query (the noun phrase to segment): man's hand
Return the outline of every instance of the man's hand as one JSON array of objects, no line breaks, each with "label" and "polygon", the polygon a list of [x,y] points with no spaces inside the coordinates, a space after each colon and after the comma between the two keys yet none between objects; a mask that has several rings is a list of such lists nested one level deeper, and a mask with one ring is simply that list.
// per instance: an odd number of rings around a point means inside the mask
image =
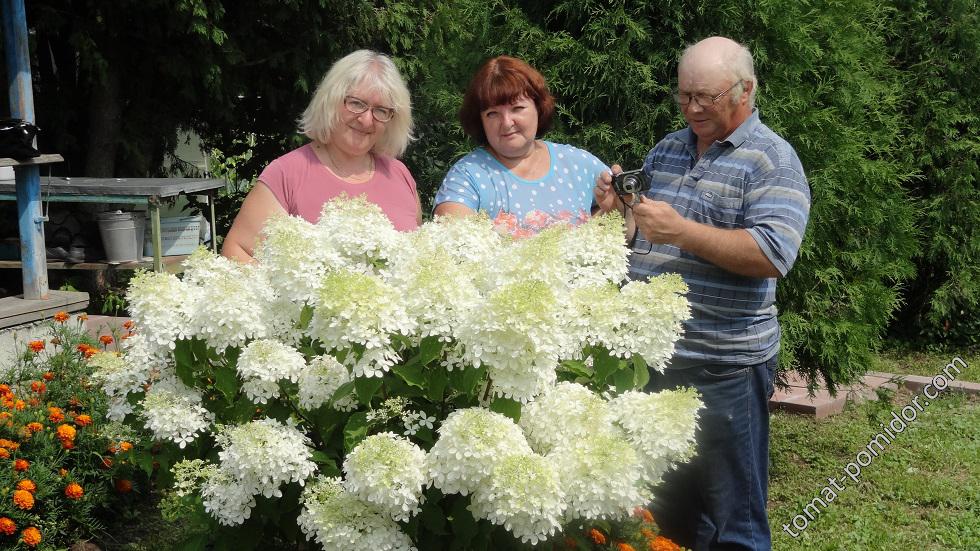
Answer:
[{"label": "man's hand", "polygon": [[633,218],[642,235],[648,242],[658,244],[671,244],[679,246],[682,237],[690,221],[684,218],[668,203],[649,199],[641,196],[639,202],[633,206]]},{"label": "man's hand", "polygon": [[[594,190],[595,203],[599,206],[599,212],[604,213],[623,209],[623,203],[615,192],[612,187],[612,174],[617,174],[622,172],[620,165],[613,164],[611,168],[612,172],[603,171],[597,178]],[[627,200],[630,200],[630,196],[627,196]]]}]

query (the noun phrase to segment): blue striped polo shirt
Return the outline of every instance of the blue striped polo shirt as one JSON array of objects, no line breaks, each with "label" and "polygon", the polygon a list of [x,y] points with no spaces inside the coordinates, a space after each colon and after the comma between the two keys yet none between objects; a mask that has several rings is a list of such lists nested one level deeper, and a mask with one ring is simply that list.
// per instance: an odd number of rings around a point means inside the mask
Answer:
[{"label": "blue striped polo shirt", "polygon": [[[667,202],[685,218],[720,228],[747,230],[778,271],[785,277],[797,257],[809,215],[810,191],[799,159],[792,147],[759,120],[758,113],[754,111],[726,140],[713,143],[698,159],[696,135],[688,128],[669,134],[650,151],[642,167],[653,183],[647,198]],[[630,260],[630,278],[638,279],[669,272],[679,273],[688,285],[692,316],[684,325],[684,333],[678,343],[670,367],[680,368],[709,363],[746,365],[764,362],[778,352],[780,334],[775,303],[776,279],[744,277],[727,271],[673,245],[650,244],[638,234]]]}]

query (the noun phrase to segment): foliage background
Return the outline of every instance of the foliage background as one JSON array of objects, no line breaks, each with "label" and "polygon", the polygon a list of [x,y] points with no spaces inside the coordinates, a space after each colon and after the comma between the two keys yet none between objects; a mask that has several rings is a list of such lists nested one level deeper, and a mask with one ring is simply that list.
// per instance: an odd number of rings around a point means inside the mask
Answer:
[{"label": "foliage background", "polygon": [[[46,131],[44,148],[65,154],[68,173],[91,176],[159,175],[181,129],[198,132],[207,146],[240,161],[236,174],[249,179],[273,158],[300,143],[294,124],[320,77],[334,60],[355,48],[371,47],[394,55],[412,89],[417,139],[405,157],[429,202],[450,163],[471,148],[455,119],[464,85],[483,58],[504,53],[523,57],[545,73],[560,109],[550,139],[577,144],[609,162],[635,168],[660,137],[684,124],[670,97],[677,54],[684,46],[708,35],[725,34],[746,43],[755,54],[760,85],[758,104],[763,120],[795,146],[808,173],[814,201],[808,233],[796,268],[781,285],[778,297],[784,331],[782,363],[842,383],[869,368],[871,354],[887,335],[934,347],[980,345],[980,190],[978,184],[980,88],[980,18],[976,0],[833,0],[665,1],[599,0],[336,0],[162,1],[36,0],[28,3],[28,23],[33,29],[38,123]],[[232,213],[242,193],[223,205]]]}]

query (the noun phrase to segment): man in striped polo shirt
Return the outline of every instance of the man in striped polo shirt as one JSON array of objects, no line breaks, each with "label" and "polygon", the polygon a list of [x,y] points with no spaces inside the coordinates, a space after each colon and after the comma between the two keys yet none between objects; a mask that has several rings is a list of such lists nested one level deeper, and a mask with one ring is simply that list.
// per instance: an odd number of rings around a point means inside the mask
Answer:
[{"label": "man in striped polo shirt", "polygon": [[689,126],[665,137],[649,153],[642,168],[653,184],[643,197],[626,197],[626,206],[611,190],[608,172],[597,181],[596,200],[601,210],[623,209],[627,216],[628,236],[638,229],[630,261],[631,278],[638,279],[672,271],[681,274],[688,286],[692,314],[665,374],[652,377],[651,391],[691,385],[699,390],[706,405],[700,420],[697,458],[666,475],[653,505],[655,517],[667,536],[692,549],[771,549],[771,541],[766,510],[768,479],[768,398],[772,395],[780,333],[775,303],[776,279],[787,274],[796,259],[808,220],[810,193],[800,161],[792,147],[761,122],[753,104],[757,87],[751,53],[737,42],[714,36],[687,48],[679,60],[676,100]]}]

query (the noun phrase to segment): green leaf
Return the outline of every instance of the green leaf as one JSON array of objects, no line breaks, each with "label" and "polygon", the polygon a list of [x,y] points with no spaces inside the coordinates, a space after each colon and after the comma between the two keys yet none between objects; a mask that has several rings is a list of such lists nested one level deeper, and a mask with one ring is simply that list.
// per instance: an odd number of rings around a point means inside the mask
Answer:
[{"label": "green leaf", "polygon": [[215,386],[223,395],[227,403],[233,403],[238,393],[239,388],[239,384],[236,371],[231,368],[218,366],[214,371],[215,381]]},{"label": "green leaf", "polygon": [[331,398],[331,402],[336,402],[346,397],[354,391],[355,385],[353,381],[348,382],[343,384],[336,390]]},{"label": "green leaf", "polygon": [[593,372],[586,366],[584,361],[580,360],[563,360],[560,365],[560,369],[562,369],[573,374],[578,377],[582,377],[591,378]]},{"label": "green leaf", "polygon": [[430,532],[439,535],[448,535],[447,520],[443,511],[437,502],[427,501],[422,507],[420,515],[421,522],[425,529]]},{"label": "green leaf", "polygon": [[608,351],[602,348],[596,348],[593,352],[593,365],[595,372],[595,382],[601,385],[606,384],[607,378],[621,367],[620,359],[609,355]]},{"label": "green leaf", "polygon": [[369,406],[373,397],[381,387],[383,383],[383,379],[380,377],[359,377],[354,380],[354,384],[359,401],[365,406]]},{"label": "green leaf", "polygon": [[450,385],[456,390],[465,395],[473,395],[476,391],[477,386],[483,378],[486,373],[486,367],[475,368],[471,367],[467,367],[462,369],[455,369],[449,373]]},{"label": "green leaf", "polygon": [[197,365],[206,364],[208,363],[208,346],[206,341],[196,338],[190,339],[190,342],[192,351]]},{"label": "green leaf", "polygon": [[617,391],[621,393],[633,389],[635,373],[632,368],[617,370],[613,376],[613,383]]},{"label": "green leaf", "polygon": [[436,402],[442,401],[445,388],[448,381],[448,374],[443,366],[435,366],[426,370],[426,382],[427,396],[431,401]]},{"label": "green leaf", "polygon": [[361,441],[367,436],[369,426],[367,418],[367,412],[361,411],[351,415],[344,429],[344,443],[345,453],[349,453]]},{"label": "green leaf", "polygon": [[469,550],[472,541],[479,531],[479,525],[467,508],[469,501],[467,497],[459,496],[454,502],[451,511],[451,515],[449,519],[454,537],[451,549],[455,550],[464,551]]},{"label": "green leaf", "polygon": [[501,397],[497,397],[490,404],[489,409],[507,416],[514,420],[515,422],[519,421],[521,413],[521,403],[512,399]]},{"label": "green leaf", "polygon": [[634,374],[634,388],[640,390],[644,389],[650,380],[650,375],[648,366],[644,359],[638,355],[634,355],[632,359]]},{"label": "green leaf", "polygon": [[421,364],[416,361],[409,361],[408,363],[392,367],[392,371],[408,384],[420,388],[424,388],[425,378],[424,369]]},{"label": "green leaf", "polygon": [[423,367],[440,356],[444,346],[444,343],[440,342],[438,337],[434,336],[430,336],[422,339],[420,345],[419,362]]},{"label": "green leaf", "polygon": [[195,373],[195,363],[190,341],[184,340],[178,340],[175,345],[174,353],[175,363],[175,370],[178,376],[183,383],[191,387],[196,386]]},{"label": "green leaf", "polygon": [[323,451],[317,450],[313,452],[312,457],[313,461],[317,464],[317,472],[322,475],[327,476],[342,476],[342,472],[337,466],[336,461]]},{"label": "green leaf", "polygon": [[302,309],[298,323],[297,329],[303,330],[307,329],[312,319],[314,311],[313,307],[308,304],[305,304]]},{"label": "green leaf", "polygon": [[133,456],[133,460],[148,476],[152,476],[153,470],[153,465],[154,457],[146,450],[137,451]]}]

